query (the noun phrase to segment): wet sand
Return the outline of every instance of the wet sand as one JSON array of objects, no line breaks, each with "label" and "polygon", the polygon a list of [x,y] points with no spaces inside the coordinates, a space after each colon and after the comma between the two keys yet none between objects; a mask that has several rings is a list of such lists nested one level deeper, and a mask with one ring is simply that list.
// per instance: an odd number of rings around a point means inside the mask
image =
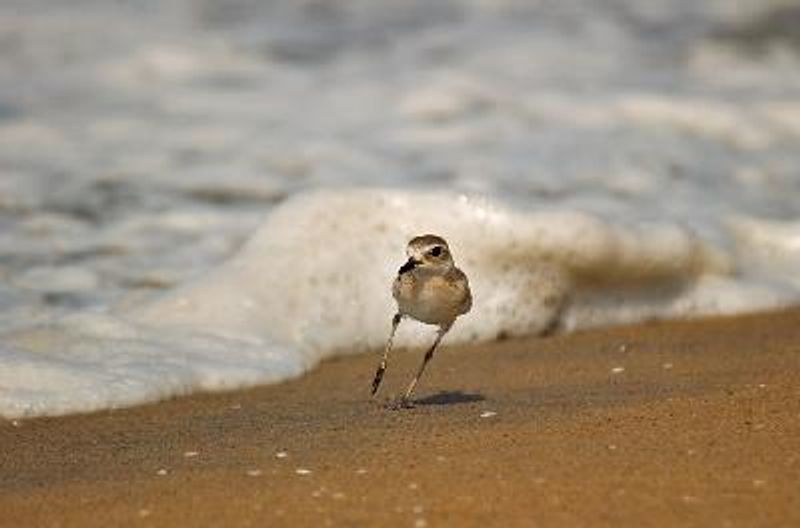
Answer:
[{"label": "wet sand", "polygon": [[[448,526],[800,526],[800,310],[762,315],[633,326],[543,339],[511,340],[491,345],[444,349],[436,356],[419,389],[417,406],[413,410],[393,411],[369,401],[368,390],[377,357],[368,354],[327,362],[305,378],[274,386],[222,394],[193,396],[127,410],[0,424],[0,526],[398,526],[418,528]],[[402,391],[422,353],[400,351],[388,368],[384,398]]]}]

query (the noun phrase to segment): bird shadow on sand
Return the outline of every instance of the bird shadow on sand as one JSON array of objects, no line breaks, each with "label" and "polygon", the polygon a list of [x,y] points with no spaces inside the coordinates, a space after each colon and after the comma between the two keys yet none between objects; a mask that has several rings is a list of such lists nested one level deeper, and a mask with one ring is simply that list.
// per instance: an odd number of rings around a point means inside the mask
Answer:
[{"label": "bird shadow on sand", "polygon": [[467,393],[460,391],[443,391],[423,398],[415,399],[413,403],[420,406],[451,405],[478,402],[487,399],[482,394],[476,393]]}]

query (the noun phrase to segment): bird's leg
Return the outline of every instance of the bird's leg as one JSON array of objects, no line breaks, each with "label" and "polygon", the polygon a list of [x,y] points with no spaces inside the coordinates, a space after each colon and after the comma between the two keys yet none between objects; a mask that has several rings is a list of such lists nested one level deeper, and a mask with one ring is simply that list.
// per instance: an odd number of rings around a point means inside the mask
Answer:
[{"label": "bird's leg", "polygon": [[410,398],[416,386],[424,371],[427,364],[433,356],[435,350],[446,333],[450,330],[451,324],[448,324],[440,327],[435,340],[424,356],[423,361],[419,368],[417,373],[409,385],[401,401],[401,406],[406,407],[412,406]]},{"label": "bird's leg", "polygon": [[392,348],[394,335],[402,319],[402,313],[396,313],[392,320],[392,329],[388,340],[380,363],[376,371],[372,384],[372,395],[374,396],[377,392],[381,382],[387,366],[388,356]]}]

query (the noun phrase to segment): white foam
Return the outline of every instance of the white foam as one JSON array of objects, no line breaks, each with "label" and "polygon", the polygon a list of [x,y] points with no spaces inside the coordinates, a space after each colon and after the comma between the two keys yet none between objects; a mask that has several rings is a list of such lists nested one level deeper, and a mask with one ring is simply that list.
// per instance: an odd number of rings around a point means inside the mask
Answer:
[{"label": "white foam", "polygon": [[154,401],[199,390],[222,390],[264,382],[277,381],[298,375],[309,368],[281,347],[263,342],[258,345],[233,339],[220,339],[198,333],[188,334],[148,331],[118,317],[100,314],[85,313],[75,316],[66,316],[51,324],[5,333],[0,351],[3,361],[0,396],[0,416],[15,417],[63,414],[121,407]]},{"label": "white foam", "polygon": [[[501,335],[536,335],[565,320],[575,327],[597,322],[602,310],[603,324],[634,317],[622,308],[594,307],[596,303],[571,304],[569,299],[607,287],[633,290],[630,302],[645,305],[634,309],[649,316],[681,302],[693,302],[698,294],[686,286],[702,276],[729,277],[734,266],[729,256],[676,226],[617,226],[592,215],[576,212],[525,212],[488,199],[443,192],[407,192],[395,190],[352,190],[348,191],[320,191],[297,197],[277,209],[239,254],[213,273],[168,295],[137,313],[137,320],[153,325],[211,329],[221,335],[261,339],[265,336],[289,343],[313,360],[336,351],[375,348],[382,344],[394,308],[388,285],[402,259],[405,242],[417,233],[436,232],[449,240],[460,265],[471,278],[477,309],[459,321],[451,335],[452,341],[489,340]],[[678,283],[673,295],[664,295],[664,287]],[[658,291],[651,300],[643,300],[648,290]],[[582,313],[577,319],[569,314]]]},{"label": "white foam", "polygon": [[[470,277],[475,300],[473,311],[459,319],[447,342],[488,341],[501,336],[539,335],[556,328],[566,329],[658,318],[738,312],[798,301],[800,293],[797,283],[761,268],[758,275],[737,267],[737,254],[699,238],[692,230],[669,224],[618,224],[578,211],[529,212],[495,200],[447,192],[353,189],[312,192],[294,197],[276,209],[236,255],[215,270],[141,306],[113,315],[84,313],[61,318],[51,326],[16,331],[6,337],[0,412],[7,416],[54,414],[122,406],[200,390],[215,390],[272,382],[301,374],[327,356],[379,348],[385,341],[394,307],[389,286],[403,257],[404,243],[416,234],[433,232],[448,238],[458,263]],[[407,323],[398,335],[398,345],[416,345],[432,337],[431,327]],[[791,249],[796,238],[758,224],[771,244]]]}]

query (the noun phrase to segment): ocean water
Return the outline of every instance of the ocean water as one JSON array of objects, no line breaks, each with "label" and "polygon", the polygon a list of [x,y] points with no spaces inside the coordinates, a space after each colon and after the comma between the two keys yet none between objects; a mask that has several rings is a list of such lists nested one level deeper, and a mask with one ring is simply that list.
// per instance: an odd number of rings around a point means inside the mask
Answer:
[{"label": "ocean water", "polygon": [[[474,288],[475,308],[457,322],[446,343],[482,341],[628,322],[742,312],[800,304],[800,3],[775,0],[744,5],[736,0],[590,1],[300,1],[204,0],[32,2],[8,0],[0,5],[0,245],[0,416],[10,418],[83,412],[132,405],[202,390],[219,390],[273,382],[301,375],[327,356],[381,348],[394,311],[389,287],[409,237],[429,231],[445,236]],[[401,329],[400,344],[413,345],[431,340],[434,329],[408,323]]]}]

